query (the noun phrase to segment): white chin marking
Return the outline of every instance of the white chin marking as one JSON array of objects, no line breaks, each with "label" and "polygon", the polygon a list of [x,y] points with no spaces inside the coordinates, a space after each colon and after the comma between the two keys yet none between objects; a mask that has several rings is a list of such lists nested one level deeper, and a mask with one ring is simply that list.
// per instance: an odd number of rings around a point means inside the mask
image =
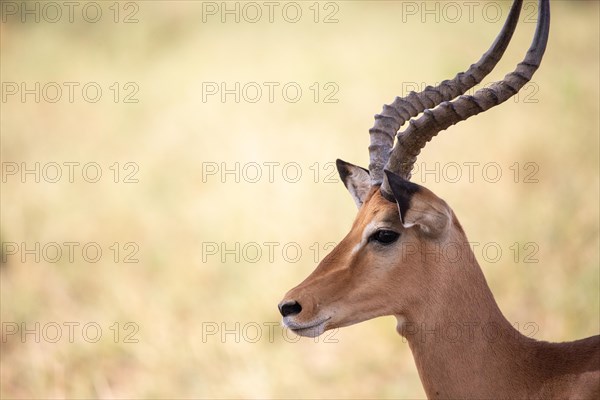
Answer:
[{"label": "white chin marking", "polygon": [[319,320],[312,324],[304,324],[298,323],[289,317],[284,317],[282,321],[282,325],[293,332],[298,336],[311,337],[316,337],[322,334],[325,330],[325,323],[331,318],[326,318]]},{"label": "white chin marking", "polygon": [[302,329],[291,329],[296,335],[300,336],[313,338],[319,336],[324,333],[325,329],[324,327],[324,323],[320,324],[320,325],[308,328]]}]

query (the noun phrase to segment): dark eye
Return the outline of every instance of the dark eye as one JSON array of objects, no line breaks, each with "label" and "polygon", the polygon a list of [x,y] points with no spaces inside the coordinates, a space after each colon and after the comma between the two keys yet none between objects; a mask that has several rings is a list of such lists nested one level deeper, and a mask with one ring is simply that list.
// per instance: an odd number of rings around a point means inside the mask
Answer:
[{"label": "dark eye", "polygon": [[369,241],[375,241],[377,242],[385,245],[390,244],[394,242],[398,239],[399,235],[399,234],[393,231],[389,230],[379,230],[370,236]]}]

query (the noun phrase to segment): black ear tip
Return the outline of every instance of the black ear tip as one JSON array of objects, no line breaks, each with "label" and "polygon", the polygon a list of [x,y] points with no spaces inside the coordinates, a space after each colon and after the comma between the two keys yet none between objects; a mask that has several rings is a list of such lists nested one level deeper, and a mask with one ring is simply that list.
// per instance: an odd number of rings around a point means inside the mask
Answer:
[{"label": "black ear tip", "polygon": [[341,179],[345,186],[346,184],[347,186],[346,181],[347,179],[350,174],[350,164],[340,159],[336,159],[336,166]]},{"label": "black ear tip", "polygon": [[344,176],[345,176],[349,174],[352,166],[354,166],[352,164],[340,159],[336,159],[336,167],[339,173],[342,174],[343,172]]},{"label": "black ear tip", "polygon": [[411,195],[419,191],[420,186],[388,170],[384,170],[384,174],[385,173],[393,193],[396,195],[400,192],[405,192]]},{"label": "black ear tip", "polygon": [[336,159],[336,166],[338,169],[342,167],[346,167],[348,164],[348,163],[340,159]]},{"label": "black ear tip", "polygon": [[336,159],[336,166],[338,170],[348,170],[348,168],[350,164],[340,159]]},{"label": "black ear tip", "polygon": [[350,173],[351,169],[354,168],[359,168],[369,174],[369,170],[359,166],[350,163],[340,159],[336,159],[336,165],[337,169],[341,176],[343,170],[345,173],[344,177],[345,176]]},{"label": "black ear tip", "polygon": [[406,182],[406,180],[400,176],[386,169],[385,168],[384,173],[385,173],[387,178],[390,183],[393,182],[398,182],[398,183],[402,182]]}]

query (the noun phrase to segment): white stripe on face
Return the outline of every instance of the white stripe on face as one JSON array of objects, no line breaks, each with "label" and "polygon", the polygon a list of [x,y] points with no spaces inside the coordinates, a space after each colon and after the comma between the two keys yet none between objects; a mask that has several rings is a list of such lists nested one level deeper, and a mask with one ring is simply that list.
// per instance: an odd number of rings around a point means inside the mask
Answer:
[{"label": "white stripe on face", "polygon": [[373,221],[368,224],[364,228],[361,240],[357,245],[355,245],[351,252],[351,255],[353,255],[361,249],[367,243],[368,239],[379,227],[377,221]]}]

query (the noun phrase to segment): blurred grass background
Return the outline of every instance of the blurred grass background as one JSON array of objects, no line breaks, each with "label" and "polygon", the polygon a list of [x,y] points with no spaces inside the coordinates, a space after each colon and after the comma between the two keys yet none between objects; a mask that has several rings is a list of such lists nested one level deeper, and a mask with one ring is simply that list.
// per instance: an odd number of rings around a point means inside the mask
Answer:
[{"label": "blurred grass background", "polygon": [[[202,20],[202,1],[137,1],[136,23],[121,23],[136,7],[119,2],[119,23],[113,22],[112,2],[100,2],[104,14],[98,23],[87,23],[77,11],[74,22],[21,21],[3,11],[0,46],[2,83],[97,82],[104,90],[98,103],[84,102],[76,89],[75,102],[39,103],[14,96],[1,103],[2,163],[97,162],[104,173],[99,183],[88,183],[76,174],[73,184],[64,176],[57,184],[9,175],[1,188],[1,234],[3,243],[99,243],[104,252],[98,263],[86,263],[76,251],[74,263],[63,256],[56,264],[8,254],[0,267],[2,336],[0,368],[1,398],[424,398],[408,345],[395,333],[393,317],[382,318],[340,330],[327,340],[293,339],[276,326],[271,340],[267,323],[278,323],[277,302],[315,267],[313,243],[321,248],[343,237],[355,216],[355,207],[341,184],[325,180],[336,157],[367,166],[368,133],[375,113],[402,92],[403,84],[440,82],[476,61],[500,31],[509,2],[478,2],[471,21],[465,5],[457,22],[453,14],[421,15],[423,3],[415,1],[419,14],[406,15],[406,1],[345,1],[317,4],[321,20],[334,10],[338,23],[314,23],[313,2],[299,2],[303,15],[297,24],[284,21],[281,2],[269,24],[266,13],[258,23],[220,21],[219,15]],[[542,340],[563,341],[599,334],[599,3],[594,1],[552,1],[552,30],[545,58],[526,95],[450,129],[429,144],[418,161],[431,169],[435,163],[497,162],[504,176],[496,183],[486,181],[477,167],[472,184],[464,177],[455,183],[416,173],[414,180],[428,186],[453,207],[473,243],[498,243],[504,253],[498,262],[488,262],[475,251],[502,311],[521,328],[530,321],[540,328],[533,336]],[[257,103],[212,97],[202,102],[202,82],[281,83],[271,104],[265,90]],[[520,23],[507,53],[486,82],[502,78],[524,55],[535,27],[535,3],[526,0]],[[202,174],[208,163],[232,165],[263,164],[263,177],[257,184]],[[9,323],[33,329],[36,322],[61,324],[63,337],[56,343],[6,332]],[[235,257],[203,254],[203,243],[225,243],[229,249],[253,242],[261,244],[262,256]],[[138,183],[114,183],[110,164],[136,162]],[[137,103],[114,102],[109,87],[117,81],[122,89],[126,81],[138,84]],[[284,101],[280,89],[287,82],[297,82],[304,92],[298,103]],[[283,179],[281,165],[294,162],[301,166],[302,178],[294,184]],[[91,321],[103,328],[98,343],[84,341],[80,328]],[[297,262],[287,262],[280,251],[285,243],[297,243],[303,251]],[[491,23],[481,11],[490,3],[501,5],[503,19]],[[137,263],[122,263],[127,241],[138,244]],[[523,183],[526,162],[536,163],[538,183]],[[323,103],[326,82],[337,84],[336,103]],[[535,263],[523,263],[524,243],[536,243]],[[124,323],[135,322],[137,343],[125,343]],[[263,162],[280,162],[270,183]],[[65,322],[80,322],[71,344]],[[238,333],[204,335],[208,326]],[[117,242],[122,249],[117,263],[108,247]],[[516,263],[509,247],[516,241],[522,248]],[[279,242],[270,261],[264,242]],[[520,177],[515,184],[510,165],[521,163]],[[321,98],[315,103],[310,86],[318,82]],[[116,344],[110,326],[120,323]],[[320,178],[315,182],[313,164],[319,163]]]}]

